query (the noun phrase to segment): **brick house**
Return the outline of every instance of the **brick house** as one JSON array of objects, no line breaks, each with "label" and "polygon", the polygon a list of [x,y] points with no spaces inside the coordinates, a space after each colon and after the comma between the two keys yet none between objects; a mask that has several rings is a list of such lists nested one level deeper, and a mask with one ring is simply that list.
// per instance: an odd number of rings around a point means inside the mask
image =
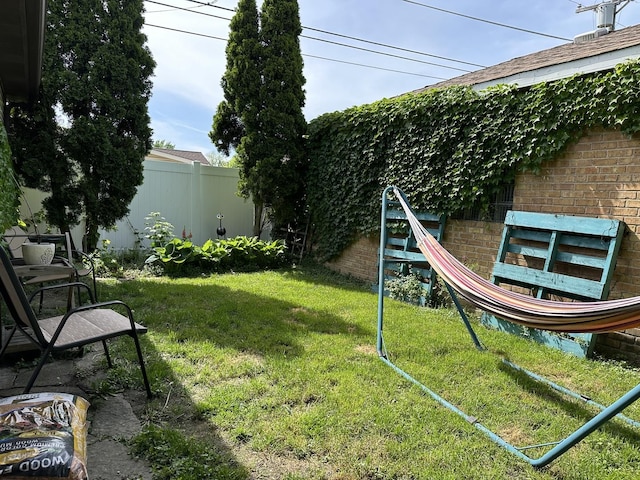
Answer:
[{"label": "brick house", "polygon": [[[640,296],[640,136],[628,137],[617,131],[601,129],[587,132],[579,141],[568,148],[563,155],[545,164],[540,174],[518,173],[508,204],[508,209],[617,219],[625,221],[627,228],[620,252],[609,298]],[[618,64],[626,60],[640,58],[640,24],[605,35],[584,43],[570,43],[518,58],[448,80],[426,88],[467,85],[479,90],[498,84],[516,84],[521,87],[568,77],[577,74],[586,74],[613,69]],[[444,246],[464,263],[485,277],[490,278],[502,231],[502,220],[491,222],[448,219],[443,241]],[[329,264],[331,268],[367,281],[377,282],[377,253],[379,238],[362,238],[343,252],[342,256]],[[596,352],[612,357],[619,357],[638,362],[640,358],[640,328],[629,331],[598,336]]]}]

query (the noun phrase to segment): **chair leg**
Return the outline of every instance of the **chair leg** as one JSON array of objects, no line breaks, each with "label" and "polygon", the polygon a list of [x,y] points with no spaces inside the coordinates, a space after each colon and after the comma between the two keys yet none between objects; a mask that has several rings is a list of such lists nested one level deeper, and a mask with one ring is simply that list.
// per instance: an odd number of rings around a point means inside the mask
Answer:
[{"label": "chair leg", "polygon": [[[9,345],[11,340],[17,329],[17,325],[14,325],[10,331],[7,338],[2,344],[0,351],[0,359],[2,359]],[[0,328],[4,328],[1,323],[0,324]]]},{"label": "chair leg", "polygon": [[109,368],[112,368],[112,363],[108,348],[106,340],[102,340],[102,343],[105,354]]},{"label": "chair leg", "polygon": [[98,294],[96,278],[95,272],[92,271],[92,275],[93,291],[96,302],[99,301],[98,298]]},{"label": "chair leg", "polygon": [[142,352],[140,344],[139,339],[136,332],[134,331],[131,336],[132,336],[136,349],[137,353],[144,384],[147,394],[147,398],[150,399],[152,398],[152,393],[148,379],[145,366]]},{"label": "chair leg", "polygon": [[43,302],[44,291],[40,291],[39,300],[39,308],[38,312],[39,314],[42,312]]},{"label": "chair leg", "polygon": [[39,361],[28,382],[24,390],[23,389],[23,394],[29,393],[35,382],[40,372],[50,355],[52,349],[48,348],[44,350]]}]

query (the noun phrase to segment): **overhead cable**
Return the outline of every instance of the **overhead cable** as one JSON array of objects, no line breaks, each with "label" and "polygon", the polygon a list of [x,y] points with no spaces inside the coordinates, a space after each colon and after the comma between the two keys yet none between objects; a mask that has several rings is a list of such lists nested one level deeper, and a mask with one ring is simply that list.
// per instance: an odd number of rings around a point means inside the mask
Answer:
[{"label": "overhead cable", "polygon": [[[394,54],[365,48],[311,36],[305,35],[300,35],[300,37],[344,47],[375,54],[399,59],[438,67],[458,71],[467,73],[472,70],[464,69],[443,64],[435,63],[404,56]],[[146,0],[147,2],[167,7],[172,7],[176,9],[211,17],[228,21],[232,19],[200,11],[194,11],[185,7],[179,7],[154,0]],[[446,60],[454,61],[451,58]],[[213,7],[214,5],[205,4]],[[196,0],[188,0],[192,2]]]},{"label": "overhead cable", "polygon": [[[458,63],[481,68],[485,68],[487,66],[479,64],[442,56],[405,48],[365,39],[329,31],[327,30],[302,25],[303,30],[313,31],[342,38],[353,40],[360,42],[414,54],[436,58],[454,63]],[[209,4],[196,0],[186,0],[192,3],[195,3],[201,6],[207,6],[235,13],[235,9],[227,7],[223,7],[218,5]],[[312,37],[306,37],[314,40],[323,41],[323,39]],[[334,42],[338,45],[349,47],[351,45]],[[159,3],[151,0],[145,0],[151,3]],[[406,57],[399,57],[397,58],[410,59]],[[467,72],[470,70],[461,70]],[[193,12],[196,13],[204,13],[202,12]],[[442,65],[434,64],[440,66]]]},{"label": "overhead cable", "polygon": [[396,73],[417,76],[425,78],[429,78],[439,80],[447,80],[447,78],[421,74],[411,72],[403,71],[381,67],[374,66],[353,62],[335,59],[309,54],[303,54],[303,56],[313,58],[334,62],[368,68]]},{"label": "overhead cable", "polygon": [[572,42],[572,39],[562,37],[544,33],[522,28],[509,25],[472,16],[452,11],[429,5],[413,0],[400,0],[405,2],[445,13],[454,15],[481,22],[528,33],[546,37],[565,41]]},{"label": "overhead cable", "polygon": [[[392,69],[370,65],[346,61],[302,53],[302,56],[312,58],[320,59],[333,62],[347,64],[373,69],[390,72],[435,79],[440,80],[447,80],[445,78],[422,74]],[[228,42],[228,39],[211,35],[194,32],[175,28],[152,24],[145,22],[144,25],[150,27],[161,29],[207,38]]]}]

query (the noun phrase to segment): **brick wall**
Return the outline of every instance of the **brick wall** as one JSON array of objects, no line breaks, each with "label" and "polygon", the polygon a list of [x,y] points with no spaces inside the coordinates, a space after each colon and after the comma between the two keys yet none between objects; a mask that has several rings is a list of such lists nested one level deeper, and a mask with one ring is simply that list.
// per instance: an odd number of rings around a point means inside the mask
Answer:
[{"label": "brick wall", "polygon": [[[560,157],[544,165],[540,174],[522,173],[516,177],[513,210],[619,219],[626,223],[626,229],[612,283],[610,298],[620,298],[640,295],[640,134],[630,138],[616,131],[596,130],[587,133]],[[500,240],[502,225],[493,223],[448,220],[442,244],[455,256],[473,270],[486,278],[490,276]],[[361,239],[351,246],[336,260],[328,266],[345,274],[375,283],[377,276],[377,253],[379,238],[375,237]],[[640,328],[628,331],[598,336],[596,351],[606,356],[640,362]]]}]

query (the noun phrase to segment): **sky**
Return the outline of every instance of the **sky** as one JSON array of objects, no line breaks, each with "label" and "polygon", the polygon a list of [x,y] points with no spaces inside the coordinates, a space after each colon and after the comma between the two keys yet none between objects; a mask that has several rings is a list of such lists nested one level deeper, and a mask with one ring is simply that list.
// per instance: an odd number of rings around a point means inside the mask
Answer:
[{"label": "sky", "polygon": [[[571,42],[574,36],[596,29],[596,16],[593,10],[577,13],[579,2],[572,0],[298,0],[303,29],[300,41],[304,64],[306,103],[303,111],[308,122],[327,112],[338,111],[392,97],[504,61]],[[207,154],[216,150],[208,137],[216,107],[224,99],[220,83],[226,64],[225,50],[230,20],[238,0],[202,0],[145,0],[145,24],[143,31],[149,40],[147,44],[156,62],[149,111],[154,140],[165,140],[174,144],[176,149],[198,151]],[[621,1],[616,19],[616,29],[640,24],[640,1]],[[601,1],[586,0],[581,6],[593,6]]]}]

